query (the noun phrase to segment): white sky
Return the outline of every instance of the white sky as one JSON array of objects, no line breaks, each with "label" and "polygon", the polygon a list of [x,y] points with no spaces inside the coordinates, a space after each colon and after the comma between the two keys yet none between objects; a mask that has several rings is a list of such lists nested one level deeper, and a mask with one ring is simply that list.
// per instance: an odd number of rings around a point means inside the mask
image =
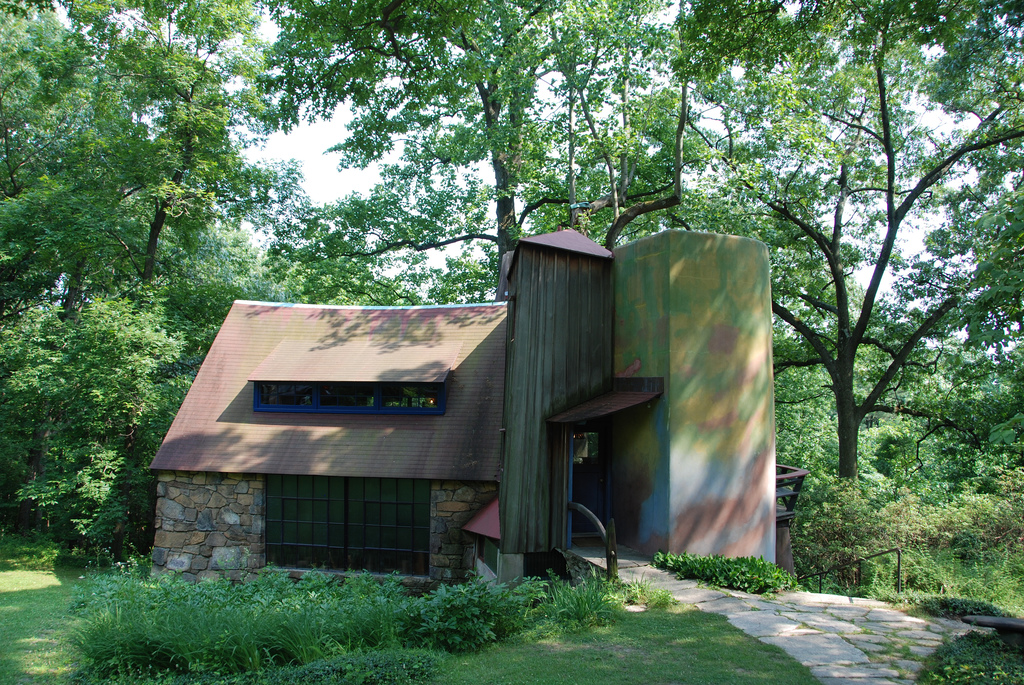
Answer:
[{"label": "white sky", "polygon": [[326,152],[329,148],[342,141],[346,134],[345,127],[347,112],[340,111],[331,121],[320,121],[310,124],[304,122],[288,133],[279,132],[272,134],[261,148],[254,147],[245,152],[249,160],[298,160],[301,164],[304,177],[303,187],[313,202],[317,204],[331,203],[353,192],[367,193],[381,179],[376,166],[365,169],[351,169],[339,170],[338,165],[341,154]]}]

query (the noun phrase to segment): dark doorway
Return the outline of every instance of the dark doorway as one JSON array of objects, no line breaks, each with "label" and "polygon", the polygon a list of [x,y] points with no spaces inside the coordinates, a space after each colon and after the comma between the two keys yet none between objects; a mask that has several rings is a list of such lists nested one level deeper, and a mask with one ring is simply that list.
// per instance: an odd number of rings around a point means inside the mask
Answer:
[{"label": "dark doorway", "polygon": [[[590,422],[573,427],[569,490],[569,500],[585,507],[595,514],[603,524],[607,524],[609,504],[609,465],[607,452],[610,442],[606,438],[606,429],[603,423]],[[590,535],[598,535],[597,529],[583,514],[572,512],[570,516],[570,532],[573,536]]]}]

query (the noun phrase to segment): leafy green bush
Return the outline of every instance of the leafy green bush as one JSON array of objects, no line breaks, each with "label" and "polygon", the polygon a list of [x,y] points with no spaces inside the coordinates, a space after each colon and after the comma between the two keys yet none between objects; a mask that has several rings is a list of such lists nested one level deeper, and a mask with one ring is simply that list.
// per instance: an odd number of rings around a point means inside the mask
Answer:
[{"label": "leafy green bush", "polygon": [[758,557],[747,557],[731,558],[718,555],[707,556],[685,553],[680,555],[659,551],[654,557],[653,563],[655,567],[675,572],[677,577],[696,579],[718,586],[732,588],[758,594],[794,589],[799,586],[794,577],[774,564]]},{"label": "leafy green bush", "polygon": [[581,630],[597,625],[603,625],[611,621],[618,603],[614,594],[614,588],[594,573],[575,586],[555,578],[551,579],[548,590],[549,601],[544,605],[545,614],[564,630],[571,631]]},{"label": "leafy green bush", "polygon": [[475,650],[489,642],[504,639],[522,630],[525,625],[537,593],[537,582],[527,581],[514,588],[499,584],[487,583],[477,579],[470,582],[452,586],[442,585],[418,600],[409,602],[407,616],[409,634],[415,636],[417,644],[425,647],[455,652]]},{"label": "leafy green bush", "polygon": [[975,615],[1000,617],[1008,615],[1001,608],[987,601],[966,598],[943,596],[929,596],[918,599],[914,604],[933,616],[948,618],[959,618],[966,615]]},{"label": "leafy green bush", "polygon": [[[887,548],[900,547],[903,551],[903,587],[905,592],[970,598],[996,603],[1011,612],[1024,614],[1024,469],[999,471],[989,484],[991,491],[959,494],[945,501],[930,503],[905,492],[896,499],[878,497],[869,486],[817,474],[803,489],[792,534],[795,566],[799,575],[817,572]],[[863,562],[863,577],[858,577],[856,565],[831,574],[825,579],[825,591],[850,593],[892,601],[904,600],[895,593],[896,558],[889,556]]]},{"label": "leafy green bush", "polygon": [[1012,685],[1024,682],[1024,651],[1005,644],[996,635],[971,632],[941,646],[928,661],[918,680],[923,685],[987,685],[991,684]]}]

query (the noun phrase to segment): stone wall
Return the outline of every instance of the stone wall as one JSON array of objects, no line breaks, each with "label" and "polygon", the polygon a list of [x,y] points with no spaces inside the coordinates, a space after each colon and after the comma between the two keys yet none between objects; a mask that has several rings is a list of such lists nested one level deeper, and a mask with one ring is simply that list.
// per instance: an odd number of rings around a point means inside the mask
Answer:
[{"label": "stone wall", "polygon": [[466,523],[484,506],[497,496],[498,483],[482,481],[433,481],[431,491],[430,577],[434,580],[449,581],[466,579],[475,569],[474,544],[473,536],[462,532],[461,527]]},{"label": "stone wall", "polygon": [[[265,481],[260,474],[241,475],[197,472],[160,472],[158,477],[153,564],[155,572],[176,571],[191,579],[224,576],[236,581],[265,565],[264,533],[265,519]],[[458,581],[466,578],[475,571],[474,536],[462,532],[461,527],[497,495],[497,483],[477,481],[431,481],[430,581]]]},{"label": "stone wall", "polygon": [[241,579],[248,573],[265,565],[263,534],[265,519],[265,484],[262,476],[257,474],[246,475],[199,472],[159,472],[158,477],[153,562],[154,572],[177,571],[191,579],[225,576],[233,580]]}]

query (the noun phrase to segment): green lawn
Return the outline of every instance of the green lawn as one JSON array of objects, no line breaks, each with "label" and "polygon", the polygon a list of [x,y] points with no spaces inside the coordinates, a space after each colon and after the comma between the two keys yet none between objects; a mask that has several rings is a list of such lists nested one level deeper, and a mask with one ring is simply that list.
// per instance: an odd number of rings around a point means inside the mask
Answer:
[{"label": "green lawn", "polygon": [[52,683],[61,681],[73,670],[76,657],[66,641],[67,629],[72,623],[66,612],[72,584],[77,581],[79,572],[73,571],[8,570],[0,572],[0,683],[15,685]]},{"label": "green lawn", "polygon": [[819,685],[808,670],[777,648],[764,644],[733,627],[722,616],[701,612],[690,605],[666,610],[624,614],[611,625],[585,633],[537,642],[499,645],[471,655],[451,657],[437,683],[447,685],[478,685],[482,683],[497,685],[554,684],[604,685],[627,684],[748,684],[785,683],[789,685]]},{"label": "green lawn", "polygon": [[[544,683],[613,685],[617,683],[690,684],[742,684],[786,683],[790,685],[817,685],[808,670],[774,647],[768,646],[730,626],[723,617],[686,606],[632,614],[623,611],[612,625],[577,634],[533,642],[524,641],[496,646],[475,654],[449,657],[436,681],[446,685]],[[78,580],[79,571],[53,571],[29,569],[27,564],[0,562],[0,684],[23,685],[67,682],[77,657],[66,641],[74,621],[66,612],[72,585]]]}]

